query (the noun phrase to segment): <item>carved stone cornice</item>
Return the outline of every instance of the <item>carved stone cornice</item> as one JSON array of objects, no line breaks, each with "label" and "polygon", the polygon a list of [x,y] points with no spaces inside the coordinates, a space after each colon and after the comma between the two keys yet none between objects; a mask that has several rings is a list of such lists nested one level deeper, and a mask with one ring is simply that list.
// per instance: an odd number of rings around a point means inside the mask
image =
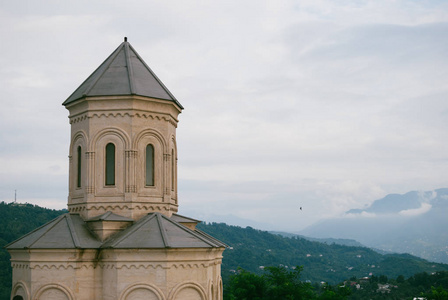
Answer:
[{"label": "carved stone cornice", "polygon": [[142,118],[154,120],[161,120],[169,122],[172,125],[177,129],[177,121],[170,117],[163,115],[151,113],[141,112],[89,112],[91,113],[86,113],[70,117],[70,124],[78,123],[83,121],[89,118],[110,118],[110,117],[114,118],[123,117],[131,117]]},{"label": "carved stone cornice", "polygon": [[12,263],[11,265],[13,269],[38,269],[42,270],[46,269],[49,270],[88,269],[94,269],[98,267],[102,269],[158,269],[196,269],[213,267],[217,265],[221,264],[221,259],[198,262],[140,262],[142,261],[135,262],[101,262],[101,259],[98,263],[94,262],[42,262],[20,263]]},{"label": "carved stone cornice", "polygon": [[112,210],[119,211],[140,210],[145,210],[155,212],[169,211],[168,204],[145,204],[135,203],[131,206],[127,205],[111,204],[103,203],[93,204],[82,203],[84,204],[69,205],[68,210],[73,213],[78,213],[87,210],[96,210],[101,211]]},{"label": "carved stone cornice", "polygon": [[68,263],[48,262],[42,262],[40,263],[31,263],[30,268],[31,269],[38,269],[45,270],[43,269],[52,270],[59,270],[64,269],[62,270],[75,269],[94,269],[94,263],[92,262],[79,263],[79,262]]},{"label": "carved stone cornice", "polygon": [[17,263],[13,262],[12,264],[11,262],[11,267],[14,269],[29,269],[30,267],[28,263]]},{"label": "carved stone cornice", "polygon": [[208,263],[210,262],[189,263],[185,262],[166,263],[150,262],[119,262],[115,263],[109,262],[101,262],[97,265],[102,269],[118,269],[116,270],[125,269],[193,269],[206,268],[214,266],[215,264],[214,262]]}]

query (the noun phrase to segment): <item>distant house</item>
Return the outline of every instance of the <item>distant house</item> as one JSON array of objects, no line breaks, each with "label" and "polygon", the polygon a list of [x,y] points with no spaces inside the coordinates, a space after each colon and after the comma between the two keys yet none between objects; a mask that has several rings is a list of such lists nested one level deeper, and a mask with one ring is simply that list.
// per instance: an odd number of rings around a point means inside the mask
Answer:
[{"label": "distant house", "polygon": [[388,284],[378,284],[378,287],[377,292],[384,293],[382,294],[389,293],[390,293],[391,289],[390,291],[390,285]]}]

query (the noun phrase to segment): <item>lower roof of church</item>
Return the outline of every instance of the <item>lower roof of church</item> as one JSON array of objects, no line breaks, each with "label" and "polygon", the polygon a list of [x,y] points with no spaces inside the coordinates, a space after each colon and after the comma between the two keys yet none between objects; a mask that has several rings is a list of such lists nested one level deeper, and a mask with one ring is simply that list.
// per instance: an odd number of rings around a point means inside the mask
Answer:
[{"label": "lower roof of church", "polygon": [[132,249],[187,248],[216,248],[227,247],[227,245],[199,230],[192,230],[180,224],[178,220],[192,219],[177,215],[170,218],[160,213],[150,213],[131,225],[125,229],[113,235],[102,243],[89,228],[87,223],[77,214],[66,213],[38,228],[6,246],[7,250],[20,249]]}]

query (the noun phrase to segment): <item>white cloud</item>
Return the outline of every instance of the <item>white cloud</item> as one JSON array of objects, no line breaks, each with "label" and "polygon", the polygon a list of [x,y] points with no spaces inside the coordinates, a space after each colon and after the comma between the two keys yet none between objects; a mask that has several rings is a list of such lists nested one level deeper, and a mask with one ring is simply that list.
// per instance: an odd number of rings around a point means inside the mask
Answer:
[{"label": "white cloud", "polygon": [[423,214],[427,212],[431,209],[432,205],[428,203],[422,203],[420,208],[415,209],[403,210],[399,212],[399,215],[404,216],[415,216]]},{"label": "white cloud", "polygon": [[[51,185],[52,176],[66,176],[69,135],[67,113],[60,105],[93,70],[116,48],[125,35],[150,66],[186,108],[181,115],[177,134],[179,149],[179,182],[197,182],[197,190],[193,191],[184,185],[179,204],[200,210],[204,202],[211,204],[208,209],[283,226],[304,226],[322,217],[338,215],[352,208],[359,208],[391,192],[405,193],[410,190],[429,190],[447,185],[448,171],[447,90],[448,68],[446,31],[448,27],[448,4],[440,1],[297,1],[164,2],[156,1],[135,1],[121,3],[78,1],[55,6],[49,1],[11,1],[0,4],[0,37],[4,42],[0,46],[0,80],[3,84],[0,117],[0,159],[3,163],[2,178],[15,174],[0,186],[0,196],[7,195],[19,185],[22,192],[40,194],[26,198],[60,198],[63,203],[67,195],[65,178],[60,190]],[[39,177],[43,188],[37,190],[31,178],[17,179],[16,175],[28,170]],[[302,203],[308,210],[298,216],[295,207]]]},{"label": "white cloud", "polygon": [[[361,219],[366,218],[375,218],[379,216],[377,214],[364,211],[362,211],[362,212],[358,214],[352,213],[345,214],[344,213],[343,218],[357,218]],[[383,215],[382,217],[384,217]]]}]

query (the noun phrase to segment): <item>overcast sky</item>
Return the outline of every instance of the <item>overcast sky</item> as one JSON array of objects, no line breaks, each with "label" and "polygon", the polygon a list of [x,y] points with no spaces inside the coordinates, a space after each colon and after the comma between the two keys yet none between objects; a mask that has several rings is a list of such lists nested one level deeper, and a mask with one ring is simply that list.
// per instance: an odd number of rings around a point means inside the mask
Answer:
[{"label": "overcast sky", "polygon": [[448,186],[448,1],[379,0],[365,1],[308,0],[296,1],[48,1],[18,1],[0,0],[0,201],[11,202],[17,189],[17,200],[52,208],[65,208],[67,199],[69,129],[68,112],[61,104],[107,57],[127,36],[130,43],[186,109],[181,113],[177,133],[179,157],[179,198],[181,214],[210,221],[242,219],[234,224],[255,226],[262,229],[298,230],[323,218],[340,215],[351,208],[362,208],[389,193],[405,193],[412,190],[431,190]]}]

